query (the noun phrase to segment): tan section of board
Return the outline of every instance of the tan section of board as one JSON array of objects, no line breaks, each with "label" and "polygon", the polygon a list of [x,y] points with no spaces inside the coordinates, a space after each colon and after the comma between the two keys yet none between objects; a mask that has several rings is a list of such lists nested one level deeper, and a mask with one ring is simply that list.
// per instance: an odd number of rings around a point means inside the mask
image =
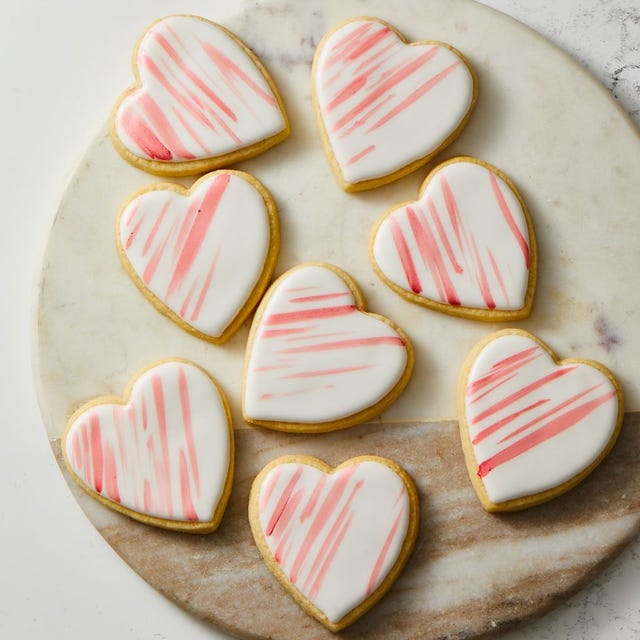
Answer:
[{"label": "tan section of board", "polygon": [[92,502],[71,483],[82,505],[101,521],[100,531],[121,557],[160,592],[197,616],[240,637],[280,640],[328,639],[335,636],[301,610],[268,570],[253,542],[246,511],[251,483],[264,464],[279,456],[304,452],[336,465],[350,457],[363,454],[388,456],[403,465],[415,480],[420,500],[420,534],[412,557],[387,596],[354,625],[340,632],[341,638],[376,640],[469,638],[522,622],[548,609],[574,591],[611,560],[636,531],[640,522],[640,414],[627,414],[619,440],[609,458],[581,485],[558,499],[525,512],[501,515],[486,514],[478,501],[467,477],[456,422],[389,424],[370,424],[313,438],[245,428],[236,431],[237,470],[229,506],[217,533],[205,536],[170,533],[144,526]]}]

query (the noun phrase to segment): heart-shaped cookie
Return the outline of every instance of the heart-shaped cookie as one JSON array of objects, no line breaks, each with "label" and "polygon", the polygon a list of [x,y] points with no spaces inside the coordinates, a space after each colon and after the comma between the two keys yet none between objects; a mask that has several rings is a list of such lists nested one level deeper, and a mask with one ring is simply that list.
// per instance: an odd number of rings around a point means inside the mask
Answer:
[{"label": "heart-shaped cookie", "polygon": [[599,363],[587,360],[557,360],[549,348],[533,335],[519,329],[507,329],[491,335],[473,349],[464,365],[459,387],[460,432],[470,478],[484,507],[488,511],[518,510],[544,502],[570,489],[588,475],[603,459],[614,445],[623,418],[623,401],[621,389],[613,375]]},{"label": "heart-shaped cookie", "polygon": [[225,170],[203,176],[189,191],[177,185],[157,184],[138,191],[121,209],[117,222],[117,245],[122,262],[135,283],[154,306],[184,329],[200,338],[216,343],[223,343],[238,329],[261,297],[273,272],[279,249],[279,222],[275,205],[268,191],[252,176],[241,172]]},{"label": "heart-shaped cookie", "polygon": [[289,135],[289,124],[281,99],[271,78],[255,55],[234,35],[219,25],[200,17],[189,15],[175,15],[163,18],[153,23],[138,41],[133,58],[133,69],[137,82],[120,97],[112,113],[110,131],[115,147],[124,159],[141,169],[154,174],[171,176],[194,175],[225,166],[255,156],[283,140]]},{"label": "heart-shaped cookie", "polygon": [[386,22],[373,18],[356,18],[341,24],[326,35],[318,46],[313,65],[312,97],[319,120],[323,146],[341,187],[347,191],[369,189],[397,179],[424,164],[457,137],[468,119],[475,104],[477,92],[475,75],[467,60],[450,45],[433,41],[408,43],[401,34]]},{"label": "heart-shaped cookie", "polygon": [[78,409],[70,419],[62,437],[62,450],[66,465],[74,480],[91,495],[107,506],[147,524],[187,532],[207,533],[217,529],[231,492],[234,462],[233,430],[226,399],[214,379],[200,367],[188,361],[176,359],[154,364],[135,376],[123,397],[100,397]]},{"label": "heart-shaped cookie", "polygon": [[333,631],[342,629],[360,617],[387,592],[407,561],[416,539],[418,527],[418,497],[411,478],[400,466],[389,460],[371,456],[354,458],[333,469],[316,458],[305,456],[286,456],[267,465],[256,478],[251,489],[249,515],[254,538],[268,566],[284,587],[307,612]]},{"label": "heart-shaped cookie", "polygon": [[372,418],[380,413],[396,399],[406,385],[413,369],[413,351],[407,336],[386,318],[366,312],[364,299],[356,284],[346,273],[331,265],[319,263],[307,263],[294,268],[284,274],[272,285],[256,312],[247,347],[243,396],[243,411],[246,422],[272,429],[295,432],[319,432],[345,428]]},{"label": "heart-shaped cookie", "polygon": [[397,205],[383,215],[373,230],[370,252],[374,268],[383,281],[395,291],[411,301],[444,313],[486,321],[499,321],[519,319],[529,315],[534,295],[537,271],[537,255],[534,231],[526,206],[510,179],[498,169],[482,161],[468,157],[457,157],[437,166],[424,181],[417,201]]}]

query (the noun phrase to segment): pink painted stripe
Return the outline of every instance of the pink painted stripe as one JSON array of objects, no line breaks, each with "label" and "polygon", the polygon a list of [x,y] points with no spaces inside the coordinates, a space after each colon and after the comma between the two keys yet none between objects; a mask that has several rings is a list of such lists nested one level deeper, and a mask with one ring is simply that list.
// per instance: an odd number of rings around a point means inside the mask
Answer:
[{"label": "pink painted stripe", "polygon": [[410,288],[414,293],[418,294],[422,292],[422,286],[416,270],[414,262],[405,237],[399,224],[395,219],[393,215],[388,218],[388,223],[390,227],[391,233],[398,256],[401,262],[407,283]]},{"label": "pink painted stripe", "polygon": [[151,230],[146,240],[142,250],[142,255],[145,256],[150,248],[155,238],[167,212],[171,204],[171,199],[168,199],[161,209]]},{"label": "pink painted stripe", "polygon": [[454,284],[449,275],[449,273],[435,238],[428,224],[423,226],[411,206],[406,208],[407,218],[424,265],[429,271],[436,285],[440,297],[442,301],[452,305],[460,305],[460,301]]},{"label": "pink painted stripe", "polygon": [[287,312],[269,315],[264,319],[262,324],[268,326],[272,325],[302,322],[310,319],[325,318],[347,315],[353,313],[356,309],[355,305],[343,305],[341,306],[314,308],[306,310]]},{"label": "pink painted stripe", "polygon": [[297,379],[312,378],[337,375],[359,371],[373,368],[373,365],[362,365],[360,366],[351,366],[331,369],[311,371],[306,371],[281,377],[284,380],[289,379]]},{"label": "pink painted stripe", "polygon": [[510,304],[508,292],[507,292],[504,281],[492,251],[488,248],[488,254],[490,263],[494,274],[498,282],[499,287],[506,303],[508,305]]},{"label": "pink painted stripe", "polygon": [[497,202],[508,226],[519,245],[525,261],[526,266],[529,270],[531,258],[529,246],[527,241],[524,237],[517,225],[514,219],[511,211],[505,199],[497,180],[496,176],[490,170],[489,175],[492,189]]},{"label": "pink painted stripe", "polygon": [[[362,487],[364,483],[361,479],[354,487],[335,520],[329,529],[317,552],[312,565],[307,574],[305,582],[303,586],[303,590],[307,590],[311,587],[313,592],[314,578],[314,574],[319,588],[322,581],[321,574],[327,558],[329,557],[334,542],[339,535],[342,526],[345,520],[353,516],[352,505],[354,498]],[[316,579],[320,577],[320,582]]]},{"label": "pink painted stripe", "polygon": [[508,415],[487,427],[474,436],[472,440],[472,444],[477,444],[481,442],[503,427],[509,424],[521,416],[549,402],[549,399],[545,398],[537,401],[520,410]]},{"label": "pink painted stripe", "polygon": [[303,303],[319,301],[328,300],[347,296],[351,296],[351,292],[339,292],[335,293],[330,293],[299,297],[293,298],[288,301],[291,303]]},{"label": "pink painted stripe", "polygon": [[158,432],[160,440],[162,459],[160,469],[160,488],[167,511],[171,518],[173,515],[173,506],[170,481],[171,474],[170,459],[168,441],[166,409],[165,405],[163,384],[161,376],[156,373],[151,376],[152,391],[158,427]]},{"label": "pink painted stripe", "polygon": [[557,369],[551,373],[544,376],[492,405],[485,410],[474,417],[471,422],[474,424],[481,422],[488,417],[506,408],[513,403],[545,385],[571,372],[577,365]]},{"label": "pink painted stripe", "polygon": [[367,596],[371,595],[377,586],[379,576],[390,549],[392,543],[397,533],[401,519],[404,514],[404,509],[397,516],[381,549],[375,563],[367,584]]},{"label": "pink painted stripe", "polygon": [[194,322],[198,320],[202,307],[209,292],[213,278],[220,255],[220,249],[218,249],[214,257],[206,276],[194,309],[189,319]]},{"label": "pink painted stripe", "polygon": [[[489,372],[481,377],[469,383],[466,390],[469,396],[473,396],[488,385],[501,380],[515,371],[536,360],[542,356],[544,352],[537,346],[525,350],[513,356],[495,364]],[[475,402],[481,398],[475,396],[471,402]]]},{"label": "pink painted stripe", "polygon": [[481,463],[478,467],[478,476],[482,478],[487,476],[490,472],[532,448],[545,442],[576,425],[598,408],[616,397],[616,391],[611,391],[568,411],[549,422],[532,433],[522,438]]},{"label": "pink painted stripe", "polygon": [[[463,269],[457,260],[448,236],[444,228],[441,218],[433,201],[430,197],[426,197],[426,204],[438,232],[439,237],[455,273],[459,274],[463,274]],[[423,224],[427,224],[426,219],[423,218]]]},{"label": "pink painted stripe", "polygon": [[94,411],[89,417],[89,434],[91,457],[93,473],[93,486],[98,493],[102,493],[103,483],[103,454],[102,445],[101,426],[97,415]]},{"label": "pink painted stripe", "polygon": [[191,494],[189,473],[188,472],[186,458],[183,450],[180,450],[179,457],[179,469],[180,487],[183,515],[184,520],[194,522],[199,520],[192,498]]},{"label": "pink painted stripe", "polygon": [[461,64],[461,61],[457,61],[437,74],[415,90],[393,109],[373,124],[367,133],[374,131],[381,127],[401,113],[430,91],[443,80],[457,67]]},{"label": "pink painted stripe", "polygon": [[310,591],[310,598],[316,598],[324,580],[324,579],[345,536],[348,531],[354,517],[354,514],[350,514],[346,522],[345,522],[327,556]]},{"label": "pink painted stripe", "polygon": [[378,337],[360,338],[310,345],[289,348],[278,351],[279,354],[290,353],[306,353],[322,351],[337,350],[348,348],[355,348],[386,345],[406,347],[402,338],[398,336],[376,336]]},{"label": "pink painted stripe", "polygon": [[364,157],[372,153],[376,149],[376,145],[372,144],[361,151],[357,153],[348,160],[345,164],[345,166],[350,166],[356,163]]},{"label": "pink painted stripe", "polygon": [[120,111],[118,119],[122,128],[128,136],[141,150],[146,155],[151,159],[165,161],[170,161],[174,158],[171,150],[166,147],[141,117],[131,109],[124,109]]},{"label": "pink painted stripe", "polygon": [[283,470],[284,466],[278,466],[269,474],[267,482],[262,487],[264,490],[260,492],[259,505],[259,512],[263,513],[277,485]]},{"label": "pink painted stripe", "polygon": [[351,109],[347,113],[334,123],[332,130],[337,132],[363,112],[367,108],[384,95],[391,89],[412,75],[431,59],[438,52],[438,47],[434,46],[426,52],[403,65],[361,101]]},{"label": "pink painted stripe", "polygon": [[182,366],[178,371],[178,384],[182,418],[187,448],[188,455],[193,477],[195,490],[198,497],[200,496],[200,478],[198,460],[194,436],[192,420],[190,395],[188,386],[188,382]]},{"label": "pink painted stripe", "polygon": [[[348,54],[350,50],[355,45],[351,44],[360,40],[358,39],[372,29],[374,25],[370,22],[366,22],[356,27],[355,30],[345,36],[333,45],[331,50],[332,55],[327,58],[324,64],[325,68],[341,60],[344,56]],[[351,45],[351,47],[347,47],[347,45]]]},{"label": "pink painted stripe", "polygon": [[112,500],[119,503],[121,499],[118,484],[118,472],[115,457],[114,450],[108,442],[105,442],[104,451],[104,462],[105,484],[106,495]]},{"label": "pink painted stripe", "polygon": [[310,517],[315,509],[322,491],[327,481],[328,476],[326,474],[322,474],[319,480],[316,484],[308,501],[300,515],[300,522],[302,523]]},{"label": "pink painted stripe", "polygon": [[234,62],[221,51],[206,42],[201,43],[203,49],[220,70],[229,83],[232,85],[234,76],[238,78],[260,98],[270,105],[275,106],[277,102],[272,94],[262,88],[253,80]]},{"label": "pink painted stripe", "polygon": [[303,472],[304,468],[302,465],[298,465],[294,473],[282,492],[272,512],[265,529],[265,536],[270,537],[273,533],[274,529],[284,510]]},{"label": "pink painted stripe", "polygon": [[175,156],[181,159],[188,160],[196,157],[184,147],[177,133],[167,118],[153,98],[149,95],[142,92],[138,94],[138,101],[145,115],[160,137],[164,140]]},{"label": "pink painted stripe", "polygon": [[313,329],[313,327],[300,327],[298,328],[277,329],[265,330],[261,331],[258,335],[259,338],[265,339],[276,338],[293,334],[297,334],[307,332]]},{"label": "pink painted stripe", "polygon": [[508,434],[499,441],[499,445],[514,438],[530,428],[543,421],[572,404],[576,402],[602,386],[603,383],[599,383],[583,391],[576,394],[537,417]]},{"label": "pink painted stripe", "polygon": [[167,292],[168,298],[176,288],[180,286],[183,280],[191,268],[200,250],[207,232],[212,223],[217,210],[231,179],[231,175],[224,173],[217,175],[208,188],[197,210],[197,214],[185,240],[177,260]]},{"label": "pink painted stripe", "polygon": [[341,470],[337,475],[330,490],[318,510],[307,533],[305,538],[300,546],[289,575],[290,580],[294,583],[297,583],[301,568],[318,537],[340,502],[348,486],[350,479],[360,466],[358,464],[354,464]]}]

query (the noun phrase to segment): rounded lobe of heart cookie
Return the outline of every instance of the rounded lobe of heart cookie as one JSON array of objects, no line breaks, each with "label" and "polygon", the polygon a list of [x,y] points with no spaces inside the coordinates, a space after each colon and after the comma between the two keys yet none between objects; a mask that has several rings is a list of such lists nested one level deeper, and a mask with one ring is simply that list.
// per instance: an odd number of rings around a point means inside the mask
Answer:
[{"label": "rounded lobe of heart cookie", "polygon": [[307,263],[291,269],[273,284],[256,312],[247,348],[243,400],[243,411],[246,420],[252,424],[283,431],[317,432],[345,428],[372,418],[393,402],[408,382],[413,366],[413,351],[408,338],[387,319],[364,311],[364,301],[354,281],[345,273],[333,266],[320,263]]},{"label": "rounded lobe of heart cookie", "polygon": [[159,20],[152,24],[138,42],[134,57],[136,85],[121,96],[112,114],[111,133],[115,146],[124,158],[143,170],[160,175],[194,175],[252,157],[286,138],[289,133],[289,124],[280,97],[272,80],[255,55],[234,35],[219,25],[194,15],[172,15]]},{"label": "rounded lobe of heart cookie", "polygon": [[196,364],[181,360],[167,360],[151,366],[135,377],[128,390],[126,400],[115,397],[99,398],[80,408],[70,419],[62,439],[62,449],[66,465],[74,480],[91,495],[109,507],[147,524],[180,531],[206,533],[217,529],[230,494],[234,462],[233,433],[226,399],[213,378]]},{"label": "rounded lobe of heart cookie", "polygon": [[157,308],[184,329],[200,338],[216,343],[223,343],[240,327],[265,290],[274,268],[279,248],[279,222],[275,205],[269,193],[254,177],[242,172],[222,170],[203,177],[188,191],[177,185],[159,184],[147,187],[133,196],[122,208],[117,221],[117,245],[123,264],[135,283]]},{"label": "rounded lobe of heart cookie", "polygon": [[325,36],[316,52],[313,68],[313,99],[320,122],[323,144],[342,188],[349,191],[371,188],[394,180],[424,164],[457,137],[470,115],[476,100],[476,79],[470,65],[458,51],[446,43],[427,41],[408,44],[401,34],[387,23],[374,18],[359,18],[343,23]]},{"label": "rounded lobe of heart cookie", "polygon": [[304,456],[289,456],[272,462],[256,478],[251,491],[249,513],[254,538],[270,569],[305,610],[333,631],[343,628],[364,614],[389,588],[408,559],[417,534],[418,497],[412,481],[403,469],[389,460],[368,456],[348,460],[334,470],[315,458]]},{"label": "rounded lobe of heart cookie", "polygon": [[383,281],[398,293],[411,301],[448,314],[488,321],[518,319],[528,316],[533,300],[537,271],[537,255],[534,231],[526,206],[511,181],[498,169],[476,158],[458,157],[436,167],[425,180],[418,200],[395,207],[383,215],[373,231],[370,252],[375,269]]},{"label": "rounded lobe of heart cookie", "polygon": [[491,336],[472,351],[461,380],[460,393],[462,417],[460,427],[469,473],[484,506],[491,511],[521,509],[548,500],[571,488],[586,476],[605,456],[615,443],[623,416],[622,391],[612,374],[600,364],[591,361],[567,360],[557,362],[546,346],[526,331],[509,329]]}]

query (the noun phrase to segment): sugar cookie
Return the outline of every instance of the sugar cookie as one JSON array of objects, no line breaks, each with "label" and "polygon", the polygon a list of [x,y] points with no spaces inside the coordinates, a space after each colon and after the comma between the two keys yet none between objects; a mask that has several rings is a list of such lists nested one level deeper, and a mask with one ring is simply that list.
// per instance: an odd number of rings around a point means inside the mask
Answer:
[{"label": "sugar cookie", "polygon": [[66,466],[74,480],[88,493],[108,507],[146,524],[184,532],[209,533],[218,527],[230,495],[234,465],[234,441],[229,410],[225,397],[215,380],[200,367],[186,360],[174,359],[155,363],[137,374],[128,385],[124,398],[114,396],[100,397],[79,408],[70,418],[62,437],[62,450]]},{"label": "sugar cookie", "polygon": [[312,97],[319,123],[323,147],[340,186],[347,191],[370,189],[395,180],[422,166],[457,137],[469,118],[477,98],[477,84],[475,74],[466,58],[449,44],[433,41],[408,43],[394,27],[378,18],[354,18],[337,26],[324,37],[317,48],[312,68]]},{"label": "sugar cookie", "polygon": [[334,469],[315,458],[304,456],[285,456],[267,465],[255,479],[250,495],[249,516],[254,539],[270,570],[304,610],[332,631],[337,631],[354,622],[383,597],[404,567],[413,548],[418,529],[418,496],[412,480],[400,466],[387,459],[369,456],[350,459]]},{"label": "sugar cookie", "polygon": [[529,315],[533,300],[537,275],[537,254],[534,230],[526,205],[507,176],[492,165],[472,157],[456,157],[435,167],[422,184],[418,200],[397,205],[385,213],[374,228],[370,246],[370,255],[376,272],[384,282],[403,297],[415,303],[452,315],[487,321],[502,321],[520,319]]},{"label": "sugar cookie", "polygon": [[204,176],[188,190],[174,184],[157,184],[146,187],[136,193],[123,205],[118,216],[116,233],[118,250],[123,265],[137,286],[157,309],[185,330],[200,338],[218,344],[225,341],[235,333],[258,302],[267,286],[274,269],[279,250],[279,222],[276,207],[270,194],[258,180],[245,172],[222,170]]},{"label": "sugar cookie", "polygon": [[250,424],[283,431],[312,433],[346,428],[375,417],[395,401],[408,382],[413,368],[413,349],[407,336],[388,319],[367,312],[363,296],[352,278],[337,267],[321,263],[306,263],[289,270],[272,285],[257,310],[250,333],[245,362],[245,378],[243,388],[243,415]]},{"label": "sugar cookie", "polygon": [[469,475],[483,507],[489,511],[520,510],[549,500],[569,490],[587,476],[611,450],[619,433],[623,416],[623,398],[621,388],[611,372],[597,362],[577,359],[558,360],[545,344],[536,337],[520,329],[508,329],[492,334],[473,348],[463,367],[459,388],[460,432]]},{"label": "sugar cookie", "polygon": [[111,137],[117,150],[123,158],[138,168],[157,175],[170,176],[196,175],[253,157],[289,137],[289,123],[283,104],[273,81],[257,57],[233,34],[221,26],[198,16],[188,15],[173,15],[155,21],[140,38],[134,50],[132,65],[136,83],[121,95],[112,113],[110,127]]}]

